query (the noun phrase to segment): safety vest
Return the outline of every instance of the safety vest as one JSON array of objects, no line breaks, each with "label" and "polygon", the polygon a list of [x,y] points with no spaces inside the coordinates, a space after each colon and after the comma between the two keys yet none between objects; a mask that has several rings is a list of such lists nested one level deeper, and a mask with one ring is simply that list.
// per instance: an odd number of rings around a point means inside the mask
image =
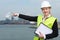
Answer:
[{"label": "safety vest", "polygon": [[[48,28],[52,29],[52,27],[56,19],[57,18],[55,18],[52,16],[48,18],[43,22],[42,21],[43,16],[41,15],[39,15],[37,19],[37,27],[42,23],[48,27]],[[35,35],[34,38],[34,40],[45,40],[43,39],[42,39]]]}]

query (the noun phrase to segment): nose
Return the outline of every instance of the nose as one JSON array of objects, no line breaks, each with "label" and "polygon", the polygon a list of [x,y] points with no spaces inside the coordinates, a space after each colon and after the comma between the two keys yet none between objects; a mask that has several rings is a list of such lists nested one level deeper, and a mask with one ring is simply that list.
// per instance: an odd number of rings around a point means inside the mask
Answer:
[{"label": "nose", "polygon": [[46,11],[48,10],[44,9],[44,13],[48,12]]}]

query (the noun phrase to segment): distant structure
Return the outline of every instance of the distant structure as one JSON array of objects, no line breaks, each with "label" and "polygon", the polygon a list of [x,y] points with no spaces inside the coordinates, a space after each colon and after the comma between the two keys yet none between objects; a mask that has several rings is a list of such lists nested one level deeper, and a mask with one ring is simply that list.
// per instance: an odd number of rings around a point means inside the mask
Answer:
[{"label": "distant structure", "polygon": [[11,12],[8,12],[5,17],[6,19],[11,20]]},{"label": "distant structure", "polygon": [[36,22],[32,21],[28,22],[31,24],[36,24]]},{"label": "distant structure", "polygon": [[12,12],[11,12],[7,13],[7,15],[5,16],[5,20],[0,21],[0,24],[32,24],[33,25],[37,23],[33,21],[24,20],[24,19],[12,16]]},{"label": "distant structure", "polygon": [[12,16],[12,12],[8,12],[10,13],[7,13],[6,17],[5,15],[6,20],[13,20],[11,21],[18,19],[16,17]]},{"label": "distant structure", "polygon": [[14,19],[14,17],[12,15],[11,18],[12,22]]}]

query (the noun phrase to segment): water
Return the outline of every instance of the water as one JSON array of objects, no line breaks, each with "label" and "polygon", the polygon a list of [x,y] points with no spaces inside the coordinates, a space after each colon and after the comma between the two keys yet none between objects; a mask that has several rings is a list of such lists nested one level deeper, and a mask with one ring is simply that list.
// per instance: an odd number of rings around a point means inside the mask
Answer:
[{"label": "water", "polygon": [[[0,25],[0,40],[33,40],[34,32],[35,28],[32,27],[35,25]],[[53,40],[60,40],[60,35],[56,38],[52,39]],[[59,32],[60,33],[60,29]]]}]

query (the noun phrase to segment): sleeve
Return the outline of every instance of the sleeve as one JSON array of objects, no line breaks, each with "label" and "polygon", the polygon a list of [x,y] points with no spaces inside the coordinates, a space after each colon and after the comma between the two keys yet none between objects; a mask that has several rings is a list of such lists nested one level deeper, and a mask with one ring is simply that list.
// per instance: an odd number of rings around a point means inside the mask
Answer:
[{"label": "sleeve", "polygon": [[33,21],[37,22],[37,16],[29,16],[21,14],[20,13],[18,17],[21,18],[25,19],[26,20]]},{"label": "sleeve", "polygon": [[52,27],[53,33],[52,34],[48,34],[46,35],[46,39],[48,39],[53,38],[58,36],[58,26],[57,21],[56,19],[53,25],[53,29]]}]

